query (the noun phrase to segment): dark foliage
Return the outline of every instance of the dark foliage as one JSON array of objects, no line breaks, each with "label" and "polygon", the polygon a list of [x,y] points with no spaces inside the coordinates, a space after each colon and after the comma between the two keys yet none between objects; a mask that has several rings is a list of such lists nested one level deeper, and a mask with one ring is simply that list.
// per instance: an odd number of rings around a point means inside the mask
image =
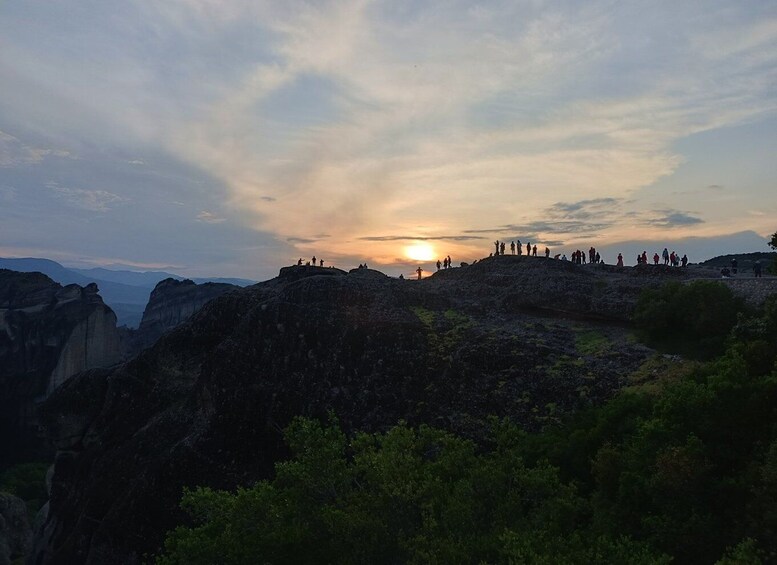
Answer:
[{"label": "dark foliage", "polygon": [[[359,434],[349,439],[332,420],[325,425],[310,419],[296,419],[285,434],[294,458],[277,465],[275,478],[232,493],[203,488],[185,492],[183,504],[195,523],[169,533],[160,563],[665,563],[756,563],[777,561],[777,297],[772,297],[758,314],[745,315],[717,285],[694,286],[689,294],[672,287],[654,295],[644,308],[680,295],[697,304],[717,303],[725,313],[699,315],[685,322],[685,329],[710,340],[729,327],[725,354],[678,377],[624,391],[602,407],[584,410],[565,424],[531,435],[504,421],[493,419],[491,438],[482,445],[424,426],[414,430],[402,424],[383,434]],[[708,333],[699,319],[716,327]]]},{"label": "dark foliage", "polygon": [[696,281],[686,285],[676,282],[671,282],[658,289],[646,289],[639,298],[634,315],[634,321],[646,342],[665,351],[684,354],[703,359],[710,359],[722,353],[727,336],[736,323],[738,314],[745,311],[744,303],[733,295],[732,291],[726,286],[718,282]]}]

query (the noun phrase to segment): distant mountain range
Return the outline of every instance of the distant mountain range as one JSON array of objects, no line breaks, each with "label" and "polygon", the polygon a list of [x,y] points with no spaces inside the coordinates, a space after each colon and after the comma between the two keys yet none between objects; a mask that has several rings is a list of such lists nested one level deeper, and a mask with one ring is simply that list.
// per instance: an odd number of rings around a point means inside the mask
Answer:
[{"label": "distant mountain range", "polygon": [[[160,281],[170,278],[183,281],[187,278],[177,274],[161,271],[150,271],[142,272],[126,270],[114,270],[103,268],[82,269],[68,268],[54,261],[40,258],[0,258],[0,268],[23,272],[41,272],[60,284],[76,284],[83,286],[93,283],[97,284],[104,302],[116,313],[119,325],[124,325],[135,328],[139,325],[151,291]],[[241,286],[247,286],[257,283],[252,280],[236,278],[191,278],[196,284],[210,282],[225,283]]]}]

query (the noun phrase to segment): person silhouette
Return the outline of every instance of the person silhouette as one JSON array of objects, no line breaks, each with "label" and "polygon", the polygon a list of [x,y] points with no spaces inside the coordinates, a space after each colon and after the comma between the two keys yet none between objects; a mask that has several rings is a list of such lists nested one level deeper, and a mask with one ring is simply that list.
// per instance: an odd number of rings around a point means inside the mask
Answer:
[{"label": "person silhouette", "polygon": [[416,270],[416,272],[418,276],[418,280],[421,280],[422,276],[423,269],[419,266]]},{"label": "person silhouette", "polygon": [[532,255],[535,257],[537,257],[537,247],[535,244],[532,248]]},{"label": "person silhouette", "polygon": [[437,270],[438,272],[441,268],[441,263],[439,259],[438,259],[436,263]]},{"label": "person silhouette", "polygon": [[512,256],[513,255],[515,255],[515,242],[513,241],[511,241],[510,247]]},{"label": "person silhouette", "polygon": [[495,255],[499,255],[499,251],[500,245],[499,239],[494,242],[495,246]]},{"label": "person silhouette", "polygon": [[297,265],[300,266],[303,264],[303,259],[301,258],[299,258]]},{"label": "person silhouette", "polygon": [[317,261],[316,257],[314,255],[312,258],[312,265],[315,266]]}]

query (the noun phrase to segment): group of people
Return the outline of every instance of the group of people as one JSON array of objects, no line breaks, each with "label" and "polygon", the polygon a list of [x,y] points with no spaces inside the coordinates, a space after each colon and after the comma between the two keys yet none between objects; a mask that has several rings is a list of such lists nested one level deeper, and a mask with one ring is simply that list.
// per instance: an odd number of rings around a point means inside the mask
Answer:
[{"label": "group of people", "polygon": [[450,255],[448,255],[448,256],[444,258],[442,262],[438,259],[436,263],[437,271],[441,271],[441,268],[446,269],[448,269],[452,267],[452,261]]},{"label": "group of people", "polygon": [[[738,272],[738,263],[736,257],[731,259],[731,268],[725,267],[721,270],[721,277],[726,278],[736,275]],[[762,278],[762,266],[760,260],[756,260],[752,267],[753,273],[755,278]]]},{"label": "group of people", "polygon": [[[687,255],[684,254],[681,259],[677,252],[673,251],[670,253],[667,248],[664,248],[662,254],[663,260],[663,264],[667,266],[677,267],[679,266],[686,267],[688,263]],[[637,254],[637,265],[643,264],[648,265],[648,256],[646,250],[642,254]],[[659,265],[660,259],[659,255],[656,251],[652,257],[654,265]]]},{"label": "group of people", "polygon": [[[523,255],[523,247],[520,240],[510,242],[510,249],[511,255]],[[498,256],[506,254],[507,243],[503,241],[496,240],[494,243],[495,247],[495,251],[494,255]],[[526,247],[526,256],[537,256],[537,245],[532,246],[531,243],[527,242]],[[545,254],[547,258],[550,254],[550,250],[546,247]]]},{"label": "group of people", "polygon": [[[568,258],[566,254],[555,254],[552,258],[571,262],[575,264],[603,264],[602,256],[592,245],[587,252],[578,249],[572,252],[571,257]],[[675,250],[670,253],[668,249],[664,248],[662,253],[664,265],[675,267],[686,267],[688,263],[687,255],[680,256]],[[510,242],[510,252],[514,255],[522,255],[523,247],[519,239],[517,242]],[[506,242],[498,240],[494,242],[495,248],[495,255],[504,255],[507,247]],[[648,252],[644,251],[636,256],[636,265],[648,264]],[[537,256],[537,246],[526,243],[526,256]],[[658,265],[661,259],[657,251],[652,257],[654,265]],[[623,255],[619,252],[616,266],[624,266]],[[550,249],[545,247],[545,257],[550,257]]]},{"label": "group of people", "polygon": [[[317,260],[317,259],[314,255],[310,261],[305,262],[306,267],[307,266],[316,266]],[[319,259],[319,265],[317,266],[323,267],[324,263],[324,259]],[[299,258],[297,265],[299,266],[303,265],[303,259]]]},{"label": "group of people", "polygon": [[[592,245],[587,253],[578,249],[571,254],[571,261],[575,264],[586,264],[587,262],[591,264],[597,264],[602,262],[600,255]],[[568,260],[565,254],[560,258],[563,260]]]}]

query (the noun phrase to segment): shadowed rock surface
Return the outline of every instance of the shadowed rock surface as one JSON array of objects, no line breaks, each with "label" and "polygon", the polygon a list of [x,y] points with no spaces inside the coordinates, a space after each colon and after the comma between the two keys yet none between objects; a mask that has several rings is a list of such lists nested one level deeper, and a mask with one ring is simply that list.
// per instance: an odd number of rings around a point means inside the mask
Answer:
[{"label": "shadowed rock surface", "polygon": [[40,456],[48,452],[39,431],[35,407],[57,387],[73,375],[88,368],[113,365],[120,360],[119,342],[115,314],[101,301],[96,284],[83,287],[76,285],[61,286],[41,273],[22,273],[0,269],[0,468],[19,459]]},{"label": "shadowed rock surface", "polygon": [[477,439],[483,436],[488,415],[506,416],[532,430],[556,422],[562,414],[609,398],[653,352],[629,339],[627,325],[640,289],[673,280],[689,280],[699,275],[694,270],[573,265],[569,262],[513,256],[485,259],[469,267],[442,271],[422,281],[399,281],[367,268],[350,271],[304,266],[283,268],[278,278],[216,298],[133,360],[115,369],[86,371],[65,383],[46,403],[42,418],[58,450],[48,513],[37,534],[33,563],[141,563],[143,555],[158,552],[166,531],[185,520],[178,508],[182,487],[200,485],[231,489],[269,476],[275,461],[286,455],[280,431],[296,415],[322,417],[334,410],[346,430],[384,430],[403,419],[414,425],[426,422]]},{"label": "shadowed rock surface", "polygon": [[24,501],[8,493],[0,492],[0,565],[10,565],[15,559],[25,556],[30,549],[32,540],[32,532],[27,515],[27,509]]},{"label": "shadowed rock surface", "polygon": [[164,334],[184,322],[211,300],[227,292],[242,288],[235,285],[223,283],[209,283],[197,284],[190,279],[180,280],[169,278],[159,282],[151,293],[138,330],[123,330],[122,334],[125,359],[129,359],[144,349],[151,346]]}]

